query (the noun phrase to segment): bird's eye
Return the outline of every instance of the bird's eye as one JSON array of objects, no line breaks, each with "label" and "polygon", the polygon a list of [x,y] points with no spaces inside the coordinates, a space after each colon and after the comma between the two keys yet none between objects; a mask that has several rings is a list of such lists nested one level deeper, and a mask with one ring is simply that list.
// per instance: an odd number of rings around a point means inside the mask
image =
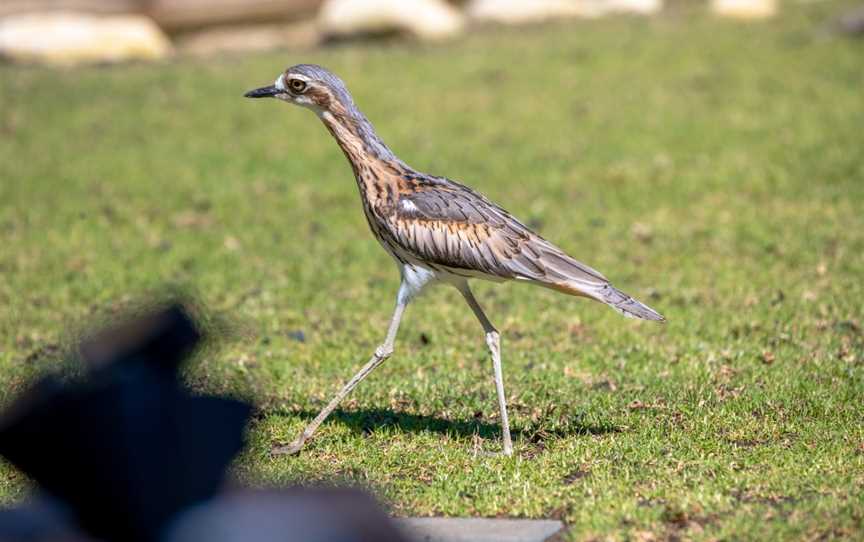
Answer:
[{"label": "bird's eye", "polygon": [[289,81],[289,85],[292,91],[296,93],[301,93],[306,90],[307,86],[306,82],[298,79],[292,79]]}]

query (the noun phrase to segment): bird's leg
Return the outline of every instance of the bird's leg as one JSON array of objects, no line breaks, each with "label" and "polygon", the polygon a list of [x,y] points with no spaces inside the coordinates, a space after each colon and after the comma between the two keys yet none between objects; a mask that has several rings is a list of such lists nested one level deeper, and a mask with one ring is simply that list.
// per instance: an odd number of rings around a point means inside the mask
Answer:
[{"label": "bird's leg", "polygon": [[500,337],[498,332],[488,319],[468,286],[467,281],[458,288],[480,322],[486,334],[486,341],[492,357],[497,394],[500,412],[504,455],[512,455],[512,443],[507,412],[500,353]]},{"label": "bird's leg", "polygon": [[402,316],[410,298],[406,293],[406,287],[404,282],[400,289],[396,304],[384,342],[380,345],[367,363],[354,376],[291,444],[275,448],[271,453],[278,454],[297,454],[308,439],[312,437],[319,426],[354,388],[377,367],[390,357],[393,351],[394,343]]}]

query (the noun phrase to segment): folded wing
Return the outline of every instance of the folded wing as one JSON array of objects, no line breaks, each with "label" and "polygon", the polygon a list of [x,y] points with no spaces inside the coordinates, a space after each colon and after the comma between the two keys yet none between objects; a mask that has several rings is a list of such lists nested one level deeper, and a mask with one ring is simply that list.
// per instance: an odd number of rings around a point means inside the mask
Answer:
[{"label": "folded wing", "polygon": [[484,275],[490,278],[526,280],[574,294],[594,297],[593,292],[608,283],[607,279],[596,270],[566,255],[563,251],[533,232],[503,209],[466,187],[450,181],[441,186],[428,186],[400,196],[394,215],[389,225],[393,236],[402,247],[419,259],[455,270],[467,271],[469,275]]}]

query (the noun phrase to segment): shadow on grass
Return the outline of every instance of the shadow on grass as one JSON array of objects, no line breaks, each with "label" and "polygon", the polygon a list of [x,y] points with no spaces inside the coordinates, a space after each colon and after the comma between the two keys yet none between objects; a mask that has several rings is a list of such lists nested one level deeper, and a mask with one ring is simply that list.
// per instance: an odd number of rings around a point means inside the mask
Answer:
[{"label": "shadow on grass", "polygon": [[[478,436],[485,439],[499,438],[501,433],[499,424],[485,422],[480,419],[452,420],[435,416],[397,412],[387,409],[370,409],[350,410],[336,409],[324,423],[341,423],[358,433],[369,434],[382,427],[395,427],[404,432],[434,432],[465,437]],[[511,426],[511,432],[514,437],[520,437],[534,443],[540,442],[552,437],[567,437],[577,435],[602,435],[622,432],[622,429],[611,424],[590,425],[575,420],[564,427],[544,428],[542,422],[532,423],[525,427]],[[283,412],[279,415],[296,416],[309,421],[319,413],[305,410]]]}]

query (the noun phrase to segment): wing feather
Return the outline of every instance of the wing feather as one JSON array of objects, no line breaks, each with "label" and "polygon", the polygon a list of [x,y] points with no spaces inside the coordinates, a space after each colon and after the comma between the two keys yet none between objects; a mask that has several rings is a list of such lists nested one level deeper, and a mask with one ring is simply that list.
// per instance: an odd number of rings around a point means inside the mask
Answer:
[{"label": "wing feather", "polygon": [[584,290],[589,292],[609,282],[597,271],[568,256],[560,249],[536,234],[506,211],[463,185],[449,181],[401,194],[388,223],[388,227],[406,251],[419,259],[454,269],[480,273],[493,278],[518,279],[527,280],[562,289]]}]

